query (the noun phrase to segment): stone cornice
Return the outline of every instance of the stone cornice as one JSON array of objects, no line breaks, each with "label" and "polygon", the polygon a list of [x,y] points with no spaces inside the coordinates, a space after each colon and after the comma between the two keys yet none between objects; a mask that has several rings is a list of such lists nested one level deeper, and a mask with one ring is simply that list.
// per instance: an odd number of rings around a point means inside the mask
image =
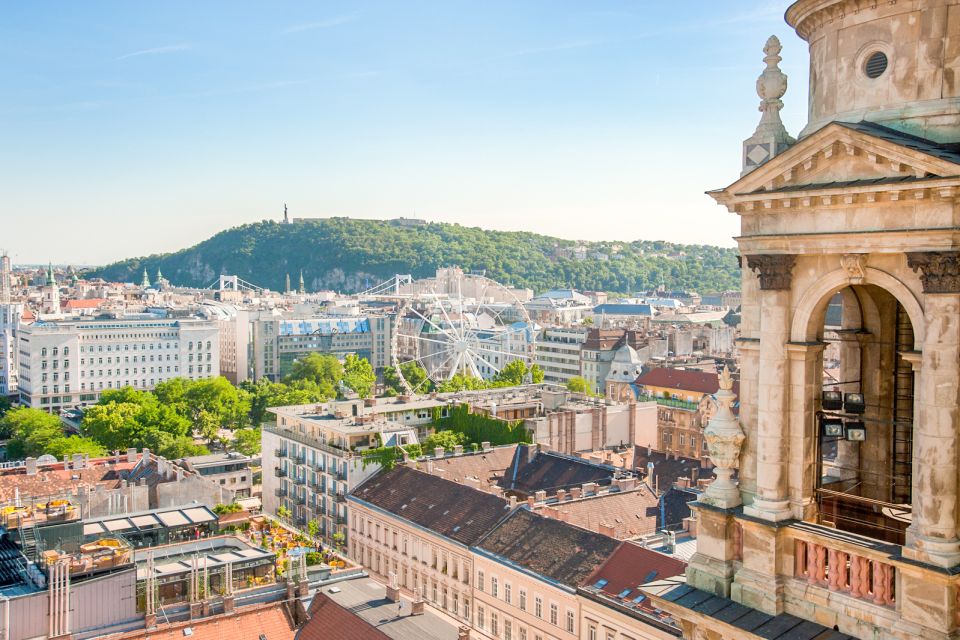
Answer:
[{"label": "stone cornice", "polygon": [[926,181],[881,183],[870,185],[828,187],[787,191],[775,191],[733,195],[723,203],[732,211],[742,214],[760,213],[814,207],[818,209],[880,203],[910,203],[918,201],[934,201],[938,200],[953,201],[960,197],[960,176]]},{"label": "stone cornice", "polygon": [[753,255],[746,255],[747,265],[758,274],[761,290],[789,290],[791,286],[792,274],[792,269],[796,261],[796,256],[791,254],[757,254]]},{"label": "stone cornice", "polygon": [[[812,34],[825,25],[844,18],[848,14],[855,14],[868,9],[876,9],[879,0],[797,0],[787,10],[785,16],[786,22],[795,29],[798,35],[805,40],[809,41]],[[890,4],[896,4],[896,0],[884,0]]]},{"label": "stone cornice", "polygon": [[908,266],[915,271],[919,273],[924,293],[932,294],[947,293],[955,294],[960,292],[960,251],[937,251],[933,252],[911,252],[906,254]]}]

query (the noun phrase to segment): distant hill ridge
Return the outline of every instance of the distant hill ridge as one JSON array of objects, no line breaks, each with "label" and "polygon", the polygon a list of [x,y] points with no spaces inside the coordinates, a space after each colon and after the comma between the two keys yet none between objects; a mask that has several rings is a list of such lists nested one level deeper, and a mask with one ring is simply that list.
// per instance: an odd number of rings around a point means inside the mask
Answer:
[{"label": "distant hill ridge", "polygon": [[227,229],[194,246],[177,252],[128,259],[88,271],[86,275],[114,281],[140,282],[144,267],[152,280],[158,269],[175,285],[201,287],[210,284],[222,274],[236,275],[261,287],[282,291],[287,273],[295,289],[302,269],[307,291],[330,289],[345,292],[359,292],[399,273],[411,273],[415,279],[432,276],[438,267],[457,265],[467,271],[485,271],[488,277],[513,286],[528,287],[537,292],[560,287],[626,293],[664,285],[669,289],[692,289],[702,292],[740,288],[735,249],[704,245],[682,245],[659,241],[623,241],[579,242],[526,232],[493,231],[447,223],[423,223],[407,219],[377,220],[334,217],[297,220],[288,224],[268,220]]}]

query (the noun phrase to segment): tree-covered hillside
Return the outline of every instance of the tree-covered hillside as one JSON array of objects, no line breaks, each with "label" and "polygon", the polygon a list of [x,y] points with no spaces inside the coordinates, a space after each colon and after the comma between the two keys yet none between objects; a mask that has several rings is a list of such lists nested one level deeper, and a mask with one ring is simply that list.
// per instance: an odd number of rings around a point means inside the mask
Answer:
[{"label": "tree-covered hillside", "polygon": [[456,265],[467,271],[481,271],[501,282],[540,291],[560,287],[627,293],[664,284],[669,289],[687,288],[703,292],[739,288],[736,250],[704,245],[680,245],[657,241],[575,242],[532,233],[492,231],[441,222],[411,227],[396,221],[330,218],[299,220],[289,225],[268,221],[228,229],[192,247],[173,253],[130,259],[93,270],[87,275],[115,281],[139,282],[146,267],[152,280],[159,268],[170,282],[182,286],[207,286],[221,274],[231,274],[265,288],[282,291],[287,273],[295,289],[302,269],[307,290],[333,289],[345,292],[358,292],[398,273],[410,273],[415,278],[431,277],[437,267]]}]

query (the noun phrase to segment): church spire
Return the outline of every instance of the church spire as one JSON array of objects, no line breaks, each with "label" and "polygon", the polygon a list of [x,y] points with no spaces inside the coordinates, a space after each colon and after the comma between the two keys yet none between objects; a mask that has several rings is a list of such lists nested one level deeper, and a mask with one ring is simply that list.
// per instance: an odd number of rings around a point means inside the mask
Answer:
[{"label": "church spire", "polygon": [[141,284],[142,289],[143,288],[148,288],[150,287],[150,283],[148,275],[147,270],[145,267],[143,271],[143,276]]},{"label": "church spire", "polygon": [[52,262],[48,264],[47,285],[56,287],[56,282],[52,266]]},{"label": "church spire", "polygon": [[756,89],[761,100],[759,108],[762,115],[754,134],[743,143],[743,166],[741,175],[745,175],[771,159],[795,143],[795,139],[788,134],[780,117],[780,111],[784,106],[781,99],[787,90],[787,76],[779,68],[781,44],[777,36],[770,36],[764,48],[766,67],[757,80]]},{"label": "church spire", "polygon": [[162,271],[161,270],[159,266],[158,266],[155,280],[156,280],[157,283],[160,283],[163,279]]},{"label": "church spire", "polygon": [[285,287],[284,291],[287,295],[288,294],[292,293],[291,284],[290,274],[288,273],[287,272],[285,279]]},{"label": "church spire", "polygon": [[299,282],[298,293],[303,294],[305,294],[305,284],[302,269],[300,271]]}]

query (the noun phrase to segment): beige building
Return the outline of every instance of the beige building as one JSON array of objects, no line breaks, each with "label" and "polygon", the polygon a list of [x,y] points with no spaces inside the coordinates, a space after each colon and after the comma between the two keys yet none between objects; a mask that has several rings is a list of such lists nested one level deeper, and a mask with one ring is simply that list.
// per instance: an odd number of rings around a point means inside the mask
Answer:
[{"label": "beige building", "polygon": [[[688,584],[653,597],[679,620],[686,638],[768,638],[771,629],[839,630],[831,638],[954,638],[960,630],[958,419],[960,400],[960,206],[960,85],[955,80],[960,62],[960,5],[953,0],[866,2],[854,0],[799,0],[787,9],[786,19],[810,46],[809,122],[796,141],[787,135],[778,115],[787,80],[778,67],[780,43],[772,37],[765,48],[767,67],[757,84],[763,116],[756,133],[744,143],[742,178],[710,195],[741,218],[742,290],[740,421],[745,437],[731,432],[728,422],[706,433],[719,478],[739,466],[739,491],[723,480],[715,481],[700,500],[698,550],[687,570]],[[825,310],[831,302],[841,307],[839,382],[824,380]]]}]

